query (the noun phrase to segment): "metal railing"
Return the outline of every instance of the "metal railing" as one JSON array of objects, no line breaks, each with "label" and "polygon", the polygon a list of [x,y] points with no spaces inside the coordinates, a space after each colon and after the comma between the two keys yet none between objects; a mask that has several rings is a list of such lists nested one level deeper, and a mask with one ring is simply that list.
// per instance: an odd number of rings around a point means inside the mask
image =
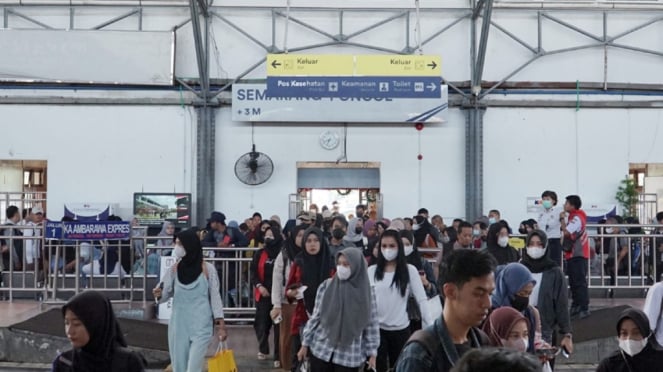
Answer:
[{"label": "metal railing", "polygon": [[[8,252],[7,262],[17,261],[17,265],[11,265],[3,270],[0,296],[10,301],[17,299],[34,299],[46,304],[62,304],[72,296],[88,288],[103,292],[115,302],[142,303],[143,309],[153,304],[152,290],[159,282],[159,271],[163,269],[160,262],[162,257],[168,256],[174,246],[164,243],[173,241],[171,236],[145,236],[145,228],[133,228],[138,232],[130,240],[70,241],[45,239],[41,228],[35,236],[6,236],[6,231],[34,229],[34,226],[0,225],[0,240],[8,242],[9,247],[23,247],[23,253],[19,254],[13,249]],[[225,312],[230,321],[252,321],[255,311],[255,304],[250,267],[252,255],[258,248],[206,248],[204,250],[205,260],[214,264],[218,272]],[[38,261],[31,265],[27,264],[25,252],[27,241],[38,243]],[[111,255],[117,255],[117,262],[109,268],[106,259]],[[99,260],[105,256],[103,268]]]}]

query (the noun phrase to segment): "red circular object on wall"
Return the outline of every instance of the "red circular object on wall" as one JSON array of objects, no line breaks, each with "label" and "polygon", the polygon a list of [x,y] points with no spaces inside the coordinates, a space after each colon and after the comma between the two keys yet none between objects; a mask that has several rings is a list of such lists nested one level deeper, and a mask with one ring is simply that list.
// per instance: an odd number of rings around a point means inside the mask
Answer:
[{"label": "red circular object on wall", "polygon": [[416,123],[415,126],[416,130],[420,131],[424,128],[424,124],[422,123]]},{"label": "red circular object on wall", "polygon": [[418,160],[422,160],[423,158],[423,157],[420,153],[417,157]]}]

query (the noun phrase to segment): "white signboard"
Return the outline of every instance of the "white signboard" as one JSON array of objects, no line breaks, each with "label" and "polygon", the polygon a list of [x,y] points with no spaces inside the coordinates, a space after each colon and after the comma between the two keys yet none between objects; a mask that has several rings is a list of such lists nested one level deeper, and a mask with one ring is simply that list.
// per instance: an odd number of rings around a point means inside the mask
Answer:
[{"label": "white signboard", "polygon": [[410,122],[441,123],[446,121],[448,109],[448,88],[445,84],[441,86],[441,98],[367,98],[303,97],[266,97],[266,84],[234,84],[232,95],[232,117],[233,121],[264,122],[332,122],[385,123],[405,123]]},{"label": "white signboard", "polygon": [[175,36],[173,31],[119,31],[97,30],[54,30],[0,29],[0,81],[25,82],[45,82],[121,84],[138,85],[172,85],[174,72],[174,54]]},{"label": "white signboard", "polygon": [[[171,269],[172,265],[176,263],[176,257],[172,256],[161,256],[160,259],[160,285],[167,270]],[[170,319],[172,312],[172,308],[173,298],[171,297],[166,303],[159,304],[158,315],[158,319]]]}]

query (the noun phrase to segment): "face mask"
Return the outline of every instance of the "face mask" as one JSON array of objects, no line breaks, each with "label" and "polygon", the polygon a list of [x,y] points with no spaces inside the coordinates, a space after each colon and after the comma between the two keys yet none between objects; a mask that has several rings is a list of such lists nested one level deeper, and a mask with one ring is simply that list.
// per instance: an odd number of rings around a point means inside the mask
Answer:
[{"label": "face mask", "polygon": [[505,237],[499,237],[498,240],[498,245],[501,247],[506,247],[508,245],[509,237],[507,236],[503,236]]},{"label": "face mask", "polygon": [[475,238],[476,237],[480,236],[481,233],[479,229],[473,229],[472,234]]},{"label": "face mask", "polygon": [[398,250],[397,249],[388,248],[380,250],[387,261],[392,261],[396,259],[398,254]]},{"label": "face mask", "polygon": [[443,236],[441,239],[442,243],[445,244],[449,243],[450,242],[450,238],[447,236]]},{"label": "face mask", "polygon": [[420,229],[420,225],[418,224],[413,224],[412,226],[412,230],[415,231],[419,230]]},{"label": "face mask", "polygon": [[489,219],[489,224],[491,224],[491,225],[497,222],[496,219],[497,218],[491,217]]},{"label": "face mask", "polygon": [[332,231],[332,237],[337,240],[338,240],[342,239],[345,235],[345,233],[342,228],[337,228]]},{"label": "face mask", "polygon": [[519,338],[521,339],[513,340],[501,340],[504,347],[522,352],[526,352],[529,346],[529,342],[528,338]]},{"label": "face mask", "polygon": [[346,280],[350,277],[351,273],[351,271],[350,267],[348,267],[341,265],[337,265],[337,271],[336,273],[337,277],[341,280]]},{"label": "face mask", "polygon": [[528,233],[526,228],[520,228],[519,231],[520,234],[526,235]]},{"label": "face mask", "polygon": [[273,241],[275,239],[272,237],[265,237],[264,240],[266,244],[267,242],[267,244]]},{"label": "face mask", "polygon": [[186,252],[184,248],[180,246],[176,246],[174,250],[174,255],[179,258],[181,258],[185,257],[186,253]]},{"label": "face mask", "polygon": [[412,245],[405,245],[404,248],[404,252],[405,256],[409,256],[413,251],[414,250]]},{"label": "face mask", "polygon": [[538,259],[542,258],[545,254],[546,253],[546,249],[545,248],[537,247],[527,247],[526,249],[527,255],[533,259]]},{"label": "face mask", "polygon": [[511,299],[511,305],[512,307],[520,312],[524,311],[528,306],[529,304],[529,297],[525,297],[516,295]]},{"label": "face mask", "polygon": [[635,340],[627,339],[625,340],[619,339],[619,347],[627,354],[632,357],[640,353],[645,347],[647,343],[648,338],[644,338],[641,340]]},{"label": "face mask", "polygon": [[361,234],[363,230],[363,228],[361,227],[356,227],[355,229],[355,233],[357,234]]},{"label": "face mask", "polygon": [[548,200],[543,200],[542,204],[545,209],[549,209],[552,208],[552,201]]}]

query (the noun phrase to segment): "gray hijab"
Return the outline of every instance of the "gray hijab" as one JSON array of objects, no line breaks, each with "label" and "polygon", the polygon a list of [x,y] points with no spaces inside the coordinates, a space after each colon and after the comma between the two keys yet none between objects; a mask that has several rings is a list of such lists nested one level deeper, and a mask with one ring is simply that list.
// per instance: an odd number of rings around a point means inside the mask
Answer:
[{"label": "gray hijab", "polygon": [[362,233],[356,233],[355,230],[356,226],[360,219],[358,218],[355,218],[351,219],[348,225],[346,236],[345,235],[344,240],[351,242],[356,242],[360,241],[364,238],[363,237]]},{"label": "gray hijab", "polygon": [[340,251],[336,256],[336,260],[342,254],[350,263],[351,275],[347,280],[340,280],[337,275],[330,279],[330,283],[325,293],[321,304],[320,319],[321,326],[327,330],[332,345],[349,345],[356,338],[360,336],[370,321],[372,297],[366,262],[360,249],[353,247]]}]

